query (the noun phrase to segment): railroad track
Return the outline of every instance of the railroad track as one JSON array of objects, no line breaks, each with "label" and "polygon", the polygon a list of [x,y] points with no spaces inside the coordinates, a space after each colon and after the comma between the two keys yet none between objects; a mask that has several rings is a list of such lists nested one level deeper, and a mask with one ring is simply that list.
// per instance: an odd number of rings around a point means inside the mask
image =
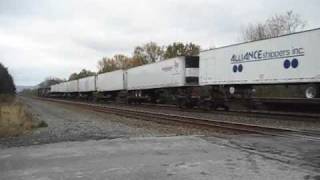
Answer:
[{"label": "railroad track", "polygon": [[90,103],[79,102],[73,101],[52,99],[46,98],[36,98],[36,99],[66,104],[80,106],[92,110],[105,113],[109,113],[117,115],[126,117],[151,121],[161,122],[178,123],[187,124],[200,127],[213,128],[217,128],[231,131],[241,133],[261,134],[265,135],[278,136],[290,136],[302,138],[306,138],[312,140],[320,140],[320,132],[314,132],[300,131],[288,129],[277,128],[254,125],[250,124],[240,123],[221,121],[210,119],[196,117],[165,113],[158,112],[154,112],[143,110],[138,110],[126,108],[105,106],[105,105]]},{"label": "railroad track", "polygon": [[[227,111],[221,110],[205,110],[197,107],[190,109],[181,109],[174,105],[166,104],[159,104],[145,103],[140,104],[134,104],[133,106],[150,108],[150,107],[154,107],[171,110],[181,110],[186,112],[205,113],[211,113],[230,116],[238,116],[249,117],[264,118],[266,117],[274,119],[284,119],[292,121],[307,121],[320,122],[320,113],[302,112],[294,110],[292,111],[284,111],[266,110],[246,109],[232,108]],[[319,99],[291,99],[261,98],[256,98],[255,101],[260,101],[277,102],[278,99],[281,103],[285,102],[286,103],[295,101],[299,101],[300,104],[303,104],[307,102],[312,104],[316,106],[320,105]],[[114,104],[121,106],[128,107],[132,106],[127,104],[121,103],[111,102]],[[303,110],[303,107],[299,108]],[[83,101],[77,101],[80,102],[85,102]],[[75,101],[77,100],[72,100]]]},{"label": "railroad track", "polygon": [[[234,116],[255,117],[259,117],[263,118],[267,117],[275,119],[284,119],[300,121],[302,120],[305,121],[320,121],[320,114],[311,113],[289,112],[276,111],[254,110],[242,110],[232,109],[228,111],[214,110],[210,110],[210,111],[197,108],[191,109],[181,109],[173,105],[161,104],[156,104],[145,103],[141,104],[135,104],[134,106],[140,107],[153,108],[155,108],[153,107],[171,110],[178,110],[187,112],[204,113],[211,113],[223,115]],[[117,104],[125,107],[129,107],[131,105],[123,104]]]}]

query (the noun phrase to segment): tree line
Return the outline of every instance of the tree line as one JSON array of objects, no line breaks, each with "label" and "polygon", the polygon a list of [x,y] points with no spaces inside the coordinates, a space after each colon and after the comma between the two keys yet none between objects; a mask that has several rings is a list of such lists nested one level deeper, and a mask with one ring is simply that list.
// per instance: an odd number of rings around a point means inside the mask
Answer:
[{"label": "tree line", "polygon": [[140,46],[134,48],[133,52],[131,57],[121,54],[117,54],[112,57],[103,57],[98,63],[98,73],[103,73],[112,71],[120,69],[127,69],[138,66],[168,59],[173,58],[179,56],[194,56],[199,55],[200,51],[200,46],[193,43],[187,43],[175,42],[167,46],[160,46],[154,42],[150,42]]},{"label": "tree line", "polygon": [[98,61],[98,71],[97,73],[84,69],[83,69],[78,73],[73,73],[69,76],[68,80],[74,80],[102,73],[109,72],[121,69],[127,69],[138,66],[168,59],[173,58],[179,56],[192,56],[199,55],[200,51],[200,46],[193,43],[187,43],[175,42],[167,46],[160,46],[154,42],[150,42],[140,46],[135,47],[131,56],[129,56],[122,54],[117,54],[111,57],[104,57]]}]

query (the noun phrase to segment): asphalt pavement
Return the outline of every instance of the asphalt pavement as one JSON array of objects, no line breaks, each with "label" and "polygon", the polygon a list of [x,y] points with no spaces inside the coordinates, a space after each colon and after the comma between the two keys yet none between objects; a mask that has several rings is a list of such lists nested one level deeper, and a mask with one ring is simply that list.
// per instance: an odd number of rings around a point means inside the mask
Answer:
[{"label": "asphalt pavement", "polygon": [[199,180],[204,179],[213,179],[222,180],[241,179],[245,180],[256,179],[286,179],[290,180],[299,179],[315,179],[319,178],[316,171],[306,169],[302,169],[294,165],[266,157],[260,154],[253,153],[229,146],[227,141],[218,138],[214,139],[206,140],[200,137],[185,136],[175,137],[148,137],[106,140],[79,142],[67,142],[35,146],[5,149],[0,152],[0,172],[2,180],[13,179],[17,180],[22,179],[28,180],[53,179],[124,179],[141,180],[146,179],[150,180],[167,179],[182,180],[195,179]]}]

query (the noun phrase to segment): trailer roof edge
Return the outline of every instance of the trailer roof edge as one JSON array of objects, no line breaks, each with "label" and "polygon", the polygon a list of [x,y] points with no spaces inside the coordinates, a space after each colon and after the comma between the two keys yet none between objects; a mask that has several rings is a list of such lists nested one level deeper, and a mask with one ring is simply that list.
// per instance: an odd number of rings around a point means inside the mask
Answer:
[{"label": "trailer roof edge", "polygon": [[288,36],[296,34],[299,34],[312,31],[320,30],[320,26],[319,28],[317,28],[301,31],[288,34],[285,34],[280,36],[268,38],[257,40],[250,41],[238,43],[228,45],[224,46],[221,46],[216,48],[208,49],[200,51],[200,53],[203,52],[211,51],[213,50],[225,48],[239,45],[244,44],[255,42],[267,40],[272,39]]}]

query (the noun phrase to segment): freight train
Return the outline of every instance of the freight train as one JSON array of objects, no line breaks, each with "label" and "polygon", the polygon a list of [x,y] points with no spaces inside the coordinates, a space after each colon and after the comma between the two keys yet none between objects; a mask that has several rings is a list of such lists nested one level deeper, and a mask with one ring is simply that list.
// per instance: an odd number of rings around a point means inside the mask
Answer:
[{"label": "freight train", "polygon": [[129,103],[140,103],[144,102],[161,103],[173,102],[180,107],[191,107],[196,106],[208,108],[214,108],[221,107],[228,108],[228,102],[237,99],[249,99],[254,96],[256,87],[263,86],[267,86],[272,87],[276,85],[284,85],[288,87],[303,88],[303,96],[310,99],[319,97],[320,67],[320,28],[306,31],[295,33],[274,38],[242,43],[213,49],[200,52],[200,56],[186,56],[174,58],[124,70],[120,70],[105,73],[72,81],[65,82],[50,86],[49,96],[71,98],[84,98],[92,100],[106,99],[116,101],[123,101]]}]

